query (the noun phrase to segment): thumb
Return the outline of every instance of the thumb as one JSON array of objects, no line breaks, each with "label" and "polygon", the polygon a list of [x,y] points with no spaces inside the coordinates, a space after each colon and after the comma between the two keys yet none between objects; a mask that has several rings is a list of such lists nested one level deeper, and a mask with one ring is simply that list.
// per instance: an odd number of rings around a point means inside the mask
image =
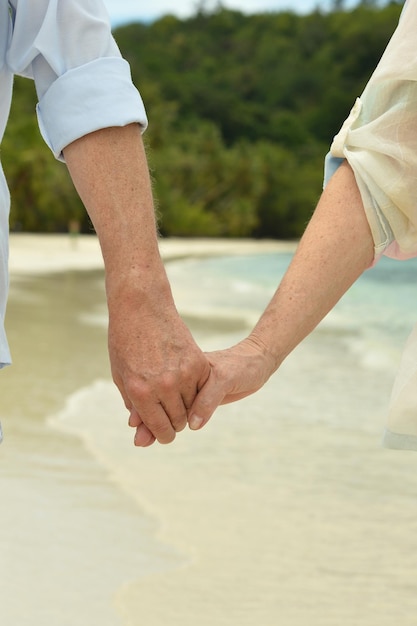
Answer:
[{"label": "thumb", "polygon": [[216,379],[213,368],[208,378],[203,387],[199,390],[189,411],[189,416],[188,420],[190,430],[199,430],[208,422],[214,412],[221,403],[224,397],[224,390],[216,383]]}]

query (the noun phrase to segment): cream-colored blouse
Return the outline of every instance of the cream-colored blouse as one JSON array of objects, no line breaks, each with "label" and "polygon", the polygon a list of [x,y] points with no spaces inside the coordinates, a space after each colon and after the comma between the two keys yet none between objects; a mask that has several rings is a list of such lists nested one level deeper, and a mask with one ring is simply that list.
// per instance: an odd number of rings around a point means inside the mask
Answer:
[{"label": "cream-colored blouse", "polygon": [[338,163],[337,159],[347,159],[354,172],[374,239],[376,258],[382,254],[400,259],[417,256],[417,0],[406,0],[399,24],[363,93],[356,101],[350,115],[333,141],[327,161],[327,181]]}]

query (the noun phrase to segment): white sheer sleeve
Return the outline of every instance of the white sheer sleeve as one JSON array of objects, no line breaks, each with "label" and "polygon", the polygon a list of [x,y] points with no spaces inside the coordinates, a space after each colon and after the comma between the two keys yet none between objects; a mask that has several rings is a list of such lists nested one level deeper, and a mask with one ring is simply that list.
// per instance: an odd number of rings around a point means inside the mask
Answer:
[{"label": "white sheer sleeve", "polygon": [[376,257],[382,253],[397,258],[409,258],[417,255],[417,1],[409,0],[405,4],[399,24],[376,69],[362,95],[356,102],[351,114],[334,140],[330,151],[331,157],[347,159],[353,169],[362,197],[365,209],[374,237]]}]

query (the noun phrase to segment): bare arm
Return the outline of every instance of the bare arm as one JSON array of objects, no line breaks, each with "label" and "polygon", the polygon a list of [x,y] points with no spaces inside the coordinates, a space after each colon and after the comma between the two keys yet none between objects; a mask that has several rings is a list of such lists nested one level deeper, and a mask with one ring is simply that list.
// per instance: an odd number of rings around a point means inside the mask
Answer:
[{"label": "bare arm", "polygon": [[296,253],[277,291],[249,337],[230,349],[209,354],[209,359],[213,367],[209,380],[198,396],[191,410],[190,424],[191,428],[199,428],[207,421],[219,404],[237,400],[257,391],[280,365],[285,358],[316,326],[334,306],[353,283],[373,263],[373,240],[353,173],[349,165],[345,162],[331,179],[301,240]]},{"label": "bare arm", "polygon": [[162,443],[169,443],[187,423],[187,412],[197,392],[208,378],[210,368],[207,361],[178,315],[172,297],[170,288],[158,249],[151,187],[146,159],[139,127],[135,124],[120,128],[108,128],[85,136],[71,144],[63,151],[71,177],[96,229],[104,259],[106,275],[106,289],[109,314],[109,351],[113,377],[130,412],[130,424],[137,427],[135,444],[145,446],[151,444],[156,439]]}]

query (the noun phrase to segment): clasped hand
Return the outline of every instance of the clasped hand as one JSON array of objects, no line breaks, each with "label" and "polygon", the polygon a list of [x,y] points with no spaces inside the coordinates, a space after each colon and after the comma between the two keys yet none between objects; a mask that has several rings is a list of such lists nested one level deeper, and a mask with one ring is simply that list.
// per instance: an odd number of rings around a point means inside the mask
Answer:
[{"label": "clasped hand", "polygon": [[136,313],[130,317],[125,308],[110,318],[109,335],[109,346],[113,377],[129,411],[129,425],[136,429],[134,440],[136,446],[147,447],[157,441],[164,444],[172,442],[178,433],[186,427],[187,422],[192,430],[198,430],[205,425],[219,405],[235,401],[253,393],[262,387],[275,368],[272,358],[256,338],[249,337],[231,348],[204,354],[195,343],[190,332],[175,311],[159,310],[140,318]]}]

